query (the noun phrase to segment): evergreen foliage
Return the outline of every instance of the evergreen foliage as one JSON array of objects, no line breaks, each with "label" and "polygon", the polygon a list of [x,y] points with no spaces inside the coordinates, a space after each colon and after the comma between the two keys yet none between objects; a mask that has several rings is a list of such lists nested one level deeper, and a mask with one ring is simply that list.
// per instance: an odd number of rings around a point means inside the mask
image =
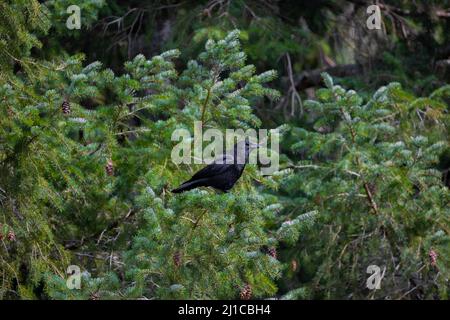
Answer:
[{"label": "evergreen foliage", "polygon": [[[0,299],[252,299],[449,299],[450,154],[449,141],[450,66],[449,1],[378,0],[382,16],[382,30],[365,29],[367,1],[267,1],[251,0],[180,2],[171,0],[143,1],[65,0],[1,0],[0,5]],[[202,121],[204,129],[278,128],[282,134],[280,156],[281,170],[270,176],[261,176],[256,165],[249,165],[231,192],[223,194],[204,188],[176,195],[169,192],[203,166],[172,163],[172,133],[179,128],[193,133],[194,121]],[[68,30],[66,24],[70,4],[81,8],[81,30]],[[367,288],[370,265],[379,266],[384,273],[378,291]],[[67,287],[69,265],[79,266],[82,273],[81,290]]]},{"label": "evergreen foliage", "polygon": [[[3,297],[89,298],[94,293],[103,298],[123,297],[136,298],[236,298],[244,285],[251,284],[254,297],[267,297],[277,293],[274,281],[280,274],[280,262],[264,253],[263,247],[276,246],[284,234],[276,232],[276,197],[263,195],[252,186],[251,179],[265,182],[254,167],[248,168],[243,181],[229,194],[220,195],[210,191],[197,190],[178,196],[168,193],[169,189],[187,177],[196,167],[177,167],[170,161],[172,130],[182,127],[192,131],[193,122],[203,118],[205,126],[221,128],[258,126],[259,120],[252,114],[250,105],[254,99],[265,96],[276,97],[278,93],[262,85],[275,77],[274,71],[255,75],[255,67],[245,64],[245,56],[240,50],[238,31],[233,31],[221,41],[207,41],[205,51],[189,63],[183,72],[177,74],[173,61],[180,53],[176,50],[167,51],[148,60],[140,54],[125,65],[126,73],[119,76],[97,62],[83,67],[80,57],[73,57],[56,65],[49,64],[45,77],[4,82],[1,87],[2,104],[1,137],[1,176],[3,225],[14,230],[17,240],[6,242],[2,249]],[[82,291],[70,290],[65,285],[65,270],[70,263],[83,265],[86,272]]]},{"label": "evergreen foliage", "polygon": [[33,59],[29,57],[31,49],[35,47],[40,48],[42,44],[37,37],[38,34],[46,33],[50,25],[47,8],[39,3],[37,0],[31,0],[13,1],[5,0],[0,3],[0,72],[0,76],[5,76],[5,73],[12,71],[13,64],[19,64],[22,68],[26,68],[29,64],[33,63]]},{"label": "evergreen foliage", "polygon": [[[447,87],[437,90],[428,97],[417,98],[405,92],[398,83],[392,83],[379,89],[368,101],[364,101],[355,91],[333,84],[333,79],[327,74],[323,74],[326,87],[317,91],[317,101],[305,101],[305,107],[315,116],[307,128],[293,128],[290,136],[292,151],[301,155],[302,161],[292,163],[290,167],[293,172],[283,183],[281,191],[286,203],[287,214],[311,210],[320,212],[318,221],[309,232],[303,234],[295,249],[289,252],[290,259],[297,259],[300,265],[300,287],[316,298],[405,298],[448,299],[449,255],[449,236],[448,232],[450,203],[448,188],[443,185],[441,172],[435,168],[439,158],[448,147],[448,114],[444,114],[446,106],[444,102],[449,92]],[[387,268],[380,289],[372,291],[366,288],[366,270],[369,264]],[[439,253],[440,259],[435,266],[428,260],[431,249]]]}]

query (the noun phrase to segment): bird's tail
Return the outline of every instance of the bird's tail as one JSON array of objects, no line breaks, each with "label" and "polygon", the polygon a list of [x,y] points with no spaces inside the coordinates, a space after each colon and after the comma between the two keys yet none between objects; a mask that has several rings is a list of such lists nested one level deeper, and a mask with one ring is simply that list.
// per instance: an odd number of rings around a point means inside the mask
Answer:
[{"label": "bird's tail", "polygon": [[170,191],[173,193],[180,193],[186,191],[202,186],[203,186],[204,179],[199,179],[201,180],[187,181],[185,182],[178,187]]}]

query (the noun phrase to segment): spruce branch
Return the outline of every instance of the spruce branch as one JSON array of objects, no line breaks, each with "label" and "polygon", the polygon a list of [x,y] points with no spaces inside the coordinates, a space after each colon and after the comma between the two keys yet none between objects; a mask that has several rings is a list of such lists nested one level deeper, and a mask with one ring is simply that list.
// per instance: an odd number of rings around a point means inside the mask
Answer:
[{"label": "spruce branch", "polygon": [[[364,176],[360,171],[359,173],[355,173],[362,179],[363,185],[370,206],[373,210],[373,213],[377,215],[379,214],[379,208],[370,189],[370,187]],[[356,146],[356,136],[357,138],[356,132],[351,123],[351,119],[352,120],[350,115],[348,115],[349,119],[346,119],[345,111],[341,106],[340,111],[342,118],[347,125],[350,131],[352,144],[355,148]],[[356,154],[356,164],[360,169],[362,165],[360,157]]]},{"label": "spruce branch", "polygon": [[218,68],[213,68],[213,80],[211,86],[208,87],[207,91],[207,95],[202,106],[201,117],[201,121],[203,127],[205,116],[206,111],[212,92],[212,90],[218,79],[218,77],[219,73]]},{"label": "spruce branch", "polygon": [[207,95],[203,104],[202,109],[201,116],[201,120],[202,126],[203,126],[205,114],[208,102],[211,94],[212,87],[213,86],[209,87],[207,91]]}]

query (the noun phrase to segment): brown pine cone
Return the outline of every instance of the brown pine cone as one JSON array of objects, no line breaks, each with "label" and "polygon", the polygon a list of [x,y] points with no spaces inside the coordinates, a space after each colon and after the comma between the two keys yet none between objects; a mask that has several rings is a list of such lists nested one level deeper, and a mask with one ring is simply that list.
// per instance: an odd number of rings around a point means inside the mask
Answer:
[{"label": "brown pine cone", "polygon": [[430,263],[432,266],[436,266],[438,255],[436,251],[432,249],[429,252]]},{"label": "brown pine cone", "polygon": [[16,240],[16,236],[14,232],[11,230],[10,230],[7,235],[7,239],[10,241],[14,241]]},{"label": "brown pine cone", "polygon": [[277,259],[277,249],[274,247],[272,247],[268,249],[268,255],[274,258],[275,259]]},{"label": "brown pine cone", "polygon": [[291,267],[292,271],[296,272],[295,271],[297,270],[298,266],[298,264],[296,260],[294,258],[291,262]]},{"label": "brown pine cone", "polygon": [[114,174],[114,165],[112,161],[113,160],[108,160],[106,165],[105,166],[105,170],[108,176],[113,176]]},{"label": "brown pine cone", "polygon": [[250,285],[248,284],[246,284],[241,290],[240,295],[240,299],[243,300],[250,300],[252,296],[252,289]]},{"label": "brown pine cone", "polygon": [[100,298],[100,294],[97,292],[95,292],[90,295],[90,300],[99,300]]},{"label": "brown pine cone", "polygon": [[173,262],[176,267],[180,267],[182,263],[182,257],[180,252],[178,251],[173,254]]},{"label": "brown pine cone", "polygon": [[71,113],[71,110],[70,103],[68,102],[69,101],[65,99],[62,104],[61,107],[61,111],[62,109],[63,114],[67,115]]}]

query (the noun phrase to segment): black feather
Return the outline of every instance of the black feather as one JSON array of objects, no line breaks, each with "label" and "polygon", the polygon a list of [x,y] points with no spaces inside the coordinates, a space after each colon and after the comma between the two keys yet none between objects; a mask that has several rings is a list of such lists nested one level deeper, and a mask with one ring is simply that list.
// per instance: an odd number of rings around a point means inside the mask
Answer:
[{"label": "black feather", "polygon": [[[224,155],[218,159],[222,160],[220,163],[217,161],[204,167],[193,175],[191,179],[183,183],[177,188],[172,190],[173,193],[179,193],[199,187],[211,187],[226,192],[232,188],[241,176],[248,160],[251,148],[248,138],[245,141],[238,143],[234,146],[234,151],[232,156],[228,155]],[[237,160],[242,158],[239,156],[243,153],[243,164]]]}]

